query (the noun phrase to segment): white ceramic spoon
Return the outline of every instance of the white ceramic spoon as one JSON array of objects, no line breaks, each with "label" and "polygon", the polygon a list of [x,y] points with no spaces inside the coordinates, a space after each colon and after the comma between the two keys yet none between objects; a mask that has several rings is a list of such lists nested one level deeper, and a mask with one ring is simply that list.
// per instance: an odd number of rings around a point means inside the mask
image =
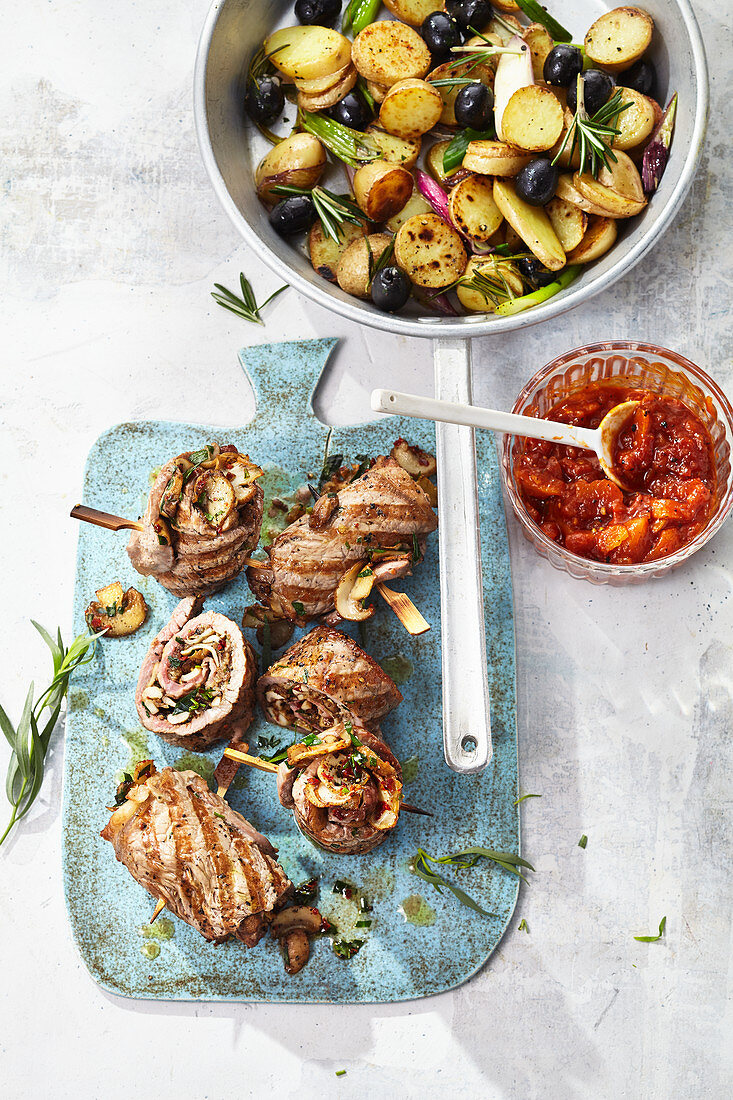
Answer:
[{"label": "white ceramic spoon", "polygon": [[383,389],[375,389],[371,396],[371,407],[375,411],[493,430],[562,444],[595,452],[606,475],[622,489],[629,488],[613,467],[615,446],[618,436],[639,405],[638,401],[630,400],[613,407],[605,416],[597,429],[590,429],[538,418],[492,410],[467,404],[455,403]]}]

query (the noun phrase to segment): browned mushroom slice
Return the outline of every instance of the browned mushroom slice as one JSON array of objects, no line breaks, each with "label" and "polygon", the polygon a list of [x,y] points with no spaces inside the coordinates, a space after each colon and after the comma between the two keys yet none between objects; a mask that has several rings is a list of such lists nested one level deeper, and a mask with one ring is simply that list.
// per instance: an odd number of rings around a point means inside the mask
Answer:
[{"label": "browned mushroom slice", "polygon": [[293,975],[299,972],[309,959],[310,951],[309,936],[317,934],[323,930],[323,919],[318,910],[302,906],[291,906],[280,911],[274,918],[270,926],[272,934],[282,942],[285,959],[285,967],[288,974]]},{"label": "browned mushroom slice", "polygon": [[309,525],[313,530],[320,531],[326,528],[338,506],[338,498],[336,494],[329,493],[320,496],[314,505],[313,509],[309,517]]},{"label": "browned mushroom slice", "polygon": [[204,516],[210,525],[216,528],[220,527],[236,508],[236,497],[232,484],[223,473],[207,471],[197,479],[195,490],[195,506]]},{"label": "browned mushroom slice", "polygon": [[86,609],[85,616],[88,625],[94,632],[105,631],[108,637],[123,637],[133,633],[144,623],[147,613],[147,606],[141,593],[132,587],[125,591],[117,580],[96,591],[97,600],[90,603]]},{"label": "browned mushroom slice", "polygon": [[287,750],[288,765],[292,766],[315,759],[316,757],[344,750],[351,746],[351,740],[346,733],[343,726],[315,736],[314,740],[309,739],[309,743],[301,742],[291,746]]},{"label": "browned mushroom slice", "polygon": [[362,602],[370,595],[375,579],[374,572],[370,566],[364,566],[359,561],[344,574],[336,589],[335,598],[335,604],[336,610],[342,619],[352,621],[362,621],[374,614],[374,606],[364,607]]},{"label": "browned mushroom slice", "polygon": [[391,451],[391,455],[405,471],[415,478],[425,476],[429,477],[436,473],[437,466],[435,457],[417,446],[411,446],[401,437],[395,443]]}]

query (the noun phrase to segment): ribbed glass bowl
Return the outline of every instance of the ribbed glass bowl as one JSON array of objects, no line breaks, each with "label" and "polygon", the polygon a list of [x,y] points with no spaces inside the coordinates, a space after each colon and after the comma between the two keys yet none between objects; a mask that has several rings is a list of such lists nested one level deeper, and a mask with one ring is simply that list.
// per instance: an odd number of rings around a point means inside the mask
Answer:
[{"label": "ribbed glass bowl", "polygon": [[704,371],[682,356],[668,349],[630,341],[613,341],[582,347],[566,353],[538,371],[520,392],[512,409],[514,413],[545,417],[557,403],[590,384],[601,380],[622,379],[631,385],[678,398],[697,414],[707,426],[713,442],[717,481],[713,509],[706,527],[685,547],[663,559],[632,565],[616,565],[582,558],[547,537],[529,515],[519,493],[514,476],[514,465],[523,443],[521,437],[505,436],[502,452],[502,472],[504,487],[525,536],[554,567],[596,584],[622,585],[640,582],[663,575],[686,560],[712,538],[733,509],[733,480],[731,476],[731,447],[733,443],[733,408],[719,387]]}]

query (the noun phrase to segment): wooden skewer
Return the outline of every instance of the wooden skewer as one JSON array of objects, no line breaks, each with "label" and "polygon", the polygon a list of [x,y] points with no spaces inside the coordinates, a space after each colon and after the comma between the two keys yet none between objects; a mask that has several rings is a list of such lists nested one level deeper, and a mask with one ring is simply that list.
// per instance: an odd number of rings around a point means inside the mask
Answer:
[{"label": "wooden skewer", "polygon": [[76,505],[70,512],[70,517],[114,531],[124,529],[143,530],[142,524],[137,521],[130,520],[83,505]]},{"label": "wooden skewer", "polygon": [[379,593],[409,633],[414,636],[420,635],[430,630],[430,625],[425,619],[415,605],[405,593],[398,593],[389,588],[383,583],[379,582],[376,587]]}]

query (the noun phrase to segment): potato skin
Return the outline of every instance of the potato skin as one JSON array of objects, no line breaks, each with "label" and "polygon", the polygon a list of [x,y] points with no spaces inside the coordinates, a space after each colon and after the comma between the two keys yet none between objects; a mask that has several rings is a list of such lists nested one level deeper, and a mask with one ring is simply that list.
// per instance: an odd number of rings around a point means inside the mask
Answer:
[{"label": "potato skin", "polygon": [[379,148],[382,160],[409,169],[417,162],[421,149],[421,138],[411,139],[405,139],[396,136],[384,130],[376,122],[370,124],[366,130],[366,134],[370,136],[373,143]]},{"label": "potato skin", "polygon": [[374,264],[378,260],[384,250],[392,242],[392,237],[386,234],[370,234],[370,235],[352,242],[346,249],[339,261],[336,274],[338,283],[342,290],[357,297],[365,299],[369,297],[370,248]]},{"label": "potato skin", "polygon": [[401,80],[422,77],[428,72],[431,62],[431,54],[422,38],[410,26],[394,21],[377,21],[364,28],[356,37],[352,45],[352,60],[358,72],[367,80],[389,87]]},{"label": "potato skin", "polygon": [[338,243],[326,236],[320,221],[316,221],[309,232],[308,241],[310,260],[315,271],[324,278],[331,282],[335,282],[337,278],[337,268],[341,257],[351,243],[367,235],[365,226],[345,222],[341,228],[341,239]]},{"label": "potato skin", "polygon": [[384,0],[385,7],[402,22],[414,27],[420,27],[424,20],[433,12],[444,10],[444,3],[440,0]]},{"label": "potato skin", "polygon": [[513,183],[509,180],[495,179],[493,187],[494,200],[507,221],[537,258],[548,268],[553,271],[560,270],[566,264],[566,256],[561,244],[544,209],[527,204],[516,193]]},{"label": "potato skin", "polygon": [[318,139],[307,133],[293,134],[269,151],[260,163],[255,174],[255,181],[259,197],[265,202],[276,203],[283,197],[272,192],[271,188],[279,184],[309,188],[317,184],[326,165],[326,152]]},{"label": "potato skin", "polygon": [[586,213],[602,216],[608,216],[608,211],[587,199],[576,188],[573,181],[573,176],[568,173],[561,173],[559,179],[555,197],[560,198],[569,203],[577,207]]},{"label": "potato skin", "polygon": [[570,251],[578,245],[584,236],[588,223],[588,215],[576,206],[556,196],[545,206],[545,210],[549,217],[556,234],[566,253]]},{"label": "potato skin", "polygon": [[413,216],[399,228],[395,240],[395,259],[414,284],[422,287],[439,288],[448,286],[464,272],[468,258],[460,234],[434,213]]},{"label": "potato skin", "polygon": [[405,169],[382,160],[375,160],[364,165],[358,169],[354,177],[354,192],[357,203],[371,221],[382,222],[387,220],[402,209],[410,197],[414,184],[412,175]]},{"label": "potato skin", "polygon": [[323,110],[335,105],[351,91],[357,82],[357,74],[354,68],[350,65],[345,76],[336,84],[323,92],[311,95],[302,91],[298,91],[298,106],[302,109],[312,111]]},{"label": "potato skin", "polygon": [[432,213],[432,208],[416,186],[408,201],[402,209],[386,222],[386,226],[389,231],[396,234],[401,225],[412,217],[419,214]]},{"label": "potato skin", "polygon": [[628,68],[642,56],[651,43],[654,27],[653,19],[646,11],[635,7],[619,7],[603,14],[591,26],[586,34],[584,42],[585,51],[590,60],[611,72],[620,72]]},{"label": "potato skin", "polygon": [[503,142],[492,140],[477,140],[469,143],[463,162],[463,168],[479,174],[502,177],[515,177],[523,167],[529,163],[532,158],[530,153]]},{"label": "potato skin", "polygon": [[381,105],[379,116],[380,122],[388,132],[398,137],[408,140],[420,138],[437,124],[443,111],[443,101],[438,90],[424,80],[414,79],[407,79],[392,86]]},{"label": "potato skin", "polygon": [[598,216],[592,216],[583,239],[568,255],[568,264],[584,264],[589,263],[599,258],[611,249],[617,238],[617,222],[612,218],[606,218]]}]

